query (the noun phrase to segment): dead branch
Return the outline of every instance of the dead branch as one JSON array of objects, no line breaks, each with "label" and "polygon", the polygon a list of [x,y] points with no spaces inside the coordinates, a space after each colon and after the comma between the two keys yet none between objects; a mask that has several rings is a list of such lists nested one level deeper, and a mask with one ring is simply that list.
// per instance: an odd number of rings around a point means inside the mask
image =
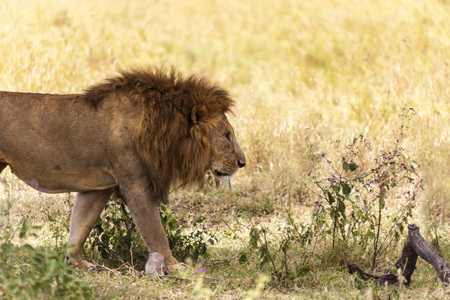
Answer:
[{"label": "dead branch", "polygon": [[402,276],[406,278],[406,284],[408,287],[411,282],[411,278],[416,268],[416,264],[418,255],[433,266],[438,274],[440,280],[446,284],[449,284],[450,280],[450,266],[443,257],[432,248],[424,239],[420,234],[419,229],[416,225],[410,224],[408,227],[408,236],[404,244],[401,256],[394,265],[385,274],[379,275],[373,275],[366,273],[355,264],[348,264],[349,274],[358,273],[364,281],[365,280],[373,279],[382,284],[386,282],[393,284],[398,282],[397,275],[394,275],[392,271],[394,267],[398,270],[402,269]]}]

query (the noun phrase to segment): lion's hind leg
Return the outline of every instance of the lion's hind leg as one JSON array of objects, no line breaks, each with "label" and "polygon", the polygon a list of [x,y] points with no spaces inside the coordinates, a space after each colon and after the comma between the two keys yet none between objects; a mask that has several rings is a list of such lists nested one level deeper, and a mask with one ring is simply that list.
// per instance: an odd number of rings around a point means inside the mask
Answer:
[{"label": "lion's hind leg", "polygon": [[[81,258],[83,246],[88,236],[96,221],[105,207],[113,191],[111,188],[107,190],[100,191],[82,192],[78,193],[75,198],[71,220],[67,254],[66,261],[75,267],[85,269],[94,269],[95,265],[82,260]],[[70,256],[75,256],[75,262]]]}]

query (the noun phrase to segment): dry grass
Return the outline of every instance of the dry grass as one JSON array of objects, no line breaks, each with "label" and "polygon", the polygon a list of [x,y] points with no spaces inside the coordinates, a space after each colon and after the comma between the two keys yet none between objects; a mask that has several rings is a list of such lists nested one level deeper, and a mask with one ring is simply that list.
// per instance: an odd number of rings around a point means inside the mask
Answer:
[{"label": "dry grass", "polygon": [[[209,76],[231,91],[238,104],[235,117],[230,118],[248,158],[248,166],[236,176],[234,189],[240,197],[209,198],[195,210],[217,216],[211,224],[221,224],[220,230],[225,230],[222,220],[238,211],[250,211],[258,221],[274,224],[282,222],[274,210],[282,210],[290,203],[297,219],[308,219],[313,200],[297,184],[310,181],[307,176],[312,171],[310,145],[337,162],[350,141],[362,133],[380,150],[393,145],[402,108],[414,108],[419,115],[412,120],[403,148],[410,159],[418,162],[427,187],[412,222],[421,224],[425,229],[434,228],[443,233],[448,232],[450,181],[450,87],[449,83],[450,23],[450,3],[444,0],[416,1],[409,0],[379,1],[274,1],[244,2],[235,0],[225,1],[79,1],[20,1],[4,0],[0,14],[0,90],[59,93],[79,92],[121,68],[152,65],[169,67],[173,65],[184,73],[199,73]],[[56,198],[29,191],[9,174],[4,172],[7,183],[0,187],[0,198],[2,206],[11,198],[10,218],[16,221],[25,216],[34,218],[37,223],[48,226],[48,217],[43,210],[67,212],[66,195]],[[195,287],[195,278],[187,284],[176,280],[147,283],[142,279],[86,275],[86,279],[104,296],[111,292],[126,296],[128,289],[122,290],[123,285],[132,285],[132,291],[153,290],[145,294],[149,297],[190,298]],[[291,293],[272,290],[264,297],[277,299],[358,297],[360,291],[349,293],[348,279],[332,277],[334,265],[330,269],[305,280],[313,283]],[[247,273],[236,266],[237,270],[228,276],[229,269],[214,273],[203,282],[214,291],[216,299],[244,298],[257,276]],[[425,283],[406,293],[427,297],[438,297],[439,289],[427,289]],[[173,196],[173,209],[191,207],[182,200],[184,193]],[[222,249],[231,245],[224,242],[216,255],[223,255]],[[428,281],[427,273],[417,280]]]}]

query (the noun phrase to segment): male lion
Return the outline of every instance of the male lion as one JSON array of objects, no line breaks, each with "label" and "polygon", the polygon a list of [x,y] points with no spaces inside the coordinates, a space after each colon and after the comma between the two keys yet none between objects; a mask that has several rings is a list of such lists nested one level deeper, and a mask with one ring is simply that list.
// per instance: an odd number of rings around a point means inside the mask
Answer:
[{"label": "male lion", "polygon": [[169,72],[156,70],[121,71],[119,75],[87,89],[84,94],[65,95],[0,92],[0,172],[9,165],[13,174],[35,189],[49,193],[78,192],[75,199],[71,218],[68,254],[73,254],[76,259],[67,258],[68,262],[77,267],[90,269],[93,265],[81,259],[82,248],[94,224],[114,192],[124,200],[150,252],[145,273],[162,274],[167,272],[166,262],[170,269],[177,263],[171,252],[159,215],[159,203],[167,203],[169,188],[199,182],[209,168],[219,178],[229,178],[241,167],[245,166],[246,160],[225,114],[229,112],[234,102],[226,91],[197,76],[184,78],[173,70]]}]

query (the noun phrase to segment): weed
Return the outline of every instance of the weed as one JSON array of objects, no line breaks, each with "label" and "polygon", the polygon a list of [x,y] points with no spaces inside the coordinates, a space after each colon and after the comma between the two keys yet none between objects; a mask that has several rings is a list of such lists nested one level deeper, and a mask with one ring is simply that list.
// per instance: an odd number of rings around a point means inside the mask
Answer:
[{"label": "weed", "polygon": [[260,270],[267,272],[272,276],[272,285],[290,285],[298,278],[306,275],[312,270],[308,263],[308,259],[311,253],[299,253],[301,247],[312,242],[311,226],[295,225],[289,215],[283,227],[279,227],[277,232],[272,232],[267,228],[263,226],[251,226],[248,243],[249,247],[242,252],[239,258],[240,264],[248,264],[252,259],[251,252],[255,255],[258,266]]},{"label": "weed", "polygon": [[[111,267],[118,267],[122,265],[128,265],[134,268],[138,266],[144,265],[147,258],[147,248],[143,242],[127,208],[122,202],[109,202],[102,216],[98,219],[86,244],[87,248],[99,252],[103,260]],[[162,205],[160,208],[160,214],[162,223],[167,235],[172,253],[177,260],[181,261],[190,258],[196,261],[201,257],[208,258],[208,245],[212,245],[216,242],[216,238],[208,232],[203,224],[201,219],[194,220],[192,230],[186,233],[180,229],[179,223],[172,215],[169,209]]]},{"label": "weed", "polygon": [[196,262],[200,257],[209,258],[208,245],[214,245],[217,241],[216,237],[208,231],[201,218],[196,218],[193,222],[193,229],[188,233],[183,233],[178,222],[167,207],[161,205],[160,213],[162,222],[167,234],[171,250],[174,257],[181,261],[183,261],[189,258]]},{"label": "weed", "polygon": [[[45,247],[35,248],[28,244],[16,245],[11,242],[13,236],[11,232],[17,232],[17,229],[12,231],[4,229],[0,238],[0,296],[4,299],[18,299],[49,298],[59,299],[63,297],[66,299],[93,299],[90,295],[90,290],[86,284],[76,278],[73,268],[64,263],[63,257],[49,247]],[[31,226],[29,222],[25,219],[20,226],[18,237],[22,243],[27,237],[28,232],[37,229],[35,226]]]},{"label": "weed", "polygon": [[[404,109],[400,117],[403,121],[393,144],[393,148],[388,150],[379,150],[379,155],[373,155],[374,148],[362,134],[349,144],[338,166],[327,158],[325,154],[321,153],[322,167],[316,166],[316,171],[321,167],[329,172],[322,171],[326,178],[319,179],[317,175],[313,176],[315,184],[320,190],[310,189],[317,198],[316,203],[317,208],[322,214],[316,215],[325,226],[330,226],[326,232],[332,235],[332,250],[338,241],[340,245],[358,245],[365,248],[369,242],[373,244],[372,265],[374,267],[379,256],[392,241],[396,241],[401,236],[415,205],[415,201],[422,188],[421,179],[417,172],[418,164],[406,157],[402,146],[410,121],[416,114],[414,109]],[[384,221],[383,214],[388,200],[393,198],[402,199],[403,203],[396,202],[400,207],[398,211],[387,213]],[[364,156],[367,162],[363,165],[355,163],[358,159],[362,161]],[[382,239],[381,233],[384,227],[388,227]],[[324,216],[329,218],[330,222],[323,222]],[[395,192],[399,197],[393,197]]]}]

